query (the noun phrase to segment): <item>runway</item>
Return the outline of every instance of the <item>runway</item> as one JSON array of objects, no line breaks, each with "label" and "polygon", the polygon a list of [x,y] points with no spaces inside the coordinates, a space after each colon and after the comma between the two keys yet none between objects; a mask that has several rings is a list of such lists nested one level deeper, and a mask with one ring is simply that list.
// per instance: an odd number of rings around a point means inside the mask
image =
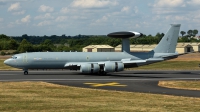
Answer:
[{"label": "runway", "polygon": [[51,70],[53,71],[29,71],[29,75],[23,75],[23,71],[0,71],[0,80],[1,82],[14,81],[43,81],[51,83],[70,86],[88,88],[99,89],[114,90],[118,91],[139,92],[145,93],[162,94],[179,96],[196,97],[200,97],[200,91],[189,90],[173,89],[166,88],[160,87],[158,85],[158,81],[175,80],[200,80],[200,71],[127,71],[107,74],[106,76],[96,75],[85,75],[81,74],[77,71],[57,71]]}]

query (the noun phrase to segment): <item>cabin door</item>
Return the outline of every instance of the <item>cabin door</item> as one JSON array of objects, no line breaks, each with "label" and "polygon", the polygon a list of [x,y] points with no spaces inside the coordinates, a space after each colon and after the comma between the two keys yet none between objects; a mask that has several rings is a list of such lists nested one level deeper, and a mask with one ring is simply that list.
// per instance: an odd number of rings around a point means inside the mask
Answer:
[{"label": "cabin door", "polygon": [[23,62],[25,63],[29,62],[27,60],[28,56],[27,58],[27,53],[24,53],[23,58]]}]

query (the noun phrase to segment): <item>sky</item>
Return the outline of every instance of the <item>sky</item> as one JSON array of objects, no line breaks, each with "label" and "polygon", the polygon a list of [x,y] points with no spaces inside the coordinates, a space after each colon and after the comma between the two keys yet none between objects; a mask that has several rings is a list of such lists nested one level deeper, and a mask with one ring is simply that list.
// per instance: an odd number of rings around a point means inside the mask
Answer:
[{"label": "sky", "polygon": [[20,36],[24,34],[30,35],[41,36],[48,35],[46,36],[57,35],[64,35],[62,34],[73,36],[81,34],[82,35],[107,35],[108,33],[120,31],[134,31],[143,33],[147,35],[156,35],[156,33],[166,33],[170,26],[170,24],[181,24],[181,30],[186,32],[191,29],[193,30],[195,29],[200,30],[200,0],[0,0],[0,34],[4,34],[8,36]]}]

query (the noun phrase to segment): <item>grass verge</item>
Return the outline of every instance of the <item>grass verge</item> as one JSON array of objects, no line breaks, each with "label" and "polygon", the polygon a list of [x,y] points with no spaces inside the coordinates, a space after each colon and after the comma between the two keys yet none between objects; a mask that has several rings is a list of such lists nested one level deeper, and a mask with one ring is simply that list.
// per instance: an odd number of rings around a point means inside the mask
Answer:
[{"label": "grass verge", "polygon": [[100,90],[87,89],[81,88],[69,87],[58,85],[41,82],[0,82],[0,111],[49,111],[56,112],[54,111],[73,112],[86,112],[90,111],[101,112],[115,112],[124,111],[129,112],[138,111],[146,111],[150,112],[161,111],[172,111],[174,112],[179,111],[183,111],[187,112],[190,111],[195,112],[200,111],[200,107],[199,106],[200,102],[200,98],[192,98],[175,96],[161,95],[151,94],[137,93],[123,92]]},{"label": "grass verge", "polygon": [[163,61],[165,62],[160,62],[149,65],[143,66],[136,68],[132,68],[128,70],[200,70],[199,66],[200,62],[200,61]]},{"label": "grass verge", "polygon": [[200,90],[200,81],[159,81],[159,84],[158,85],[162,87],[171,88],[181,89],[194,90]]}]

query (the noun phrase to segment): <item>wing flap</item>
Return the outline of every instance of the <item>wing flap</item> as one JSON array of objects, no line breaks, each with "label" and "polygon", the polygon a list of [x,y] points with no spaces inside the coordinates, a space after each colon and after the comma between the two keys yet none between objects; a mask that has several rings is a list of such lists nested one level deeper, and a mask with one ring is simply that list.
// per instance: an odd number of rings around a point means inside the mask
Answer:
[{"label": "wing flap", "polygon": [[97,64],[101,65],[105,64],[106,60],[105,62],[70,62],[65,64],[64,67],[78,66],[80,66],[84,64]]},{"label": "wing flap", "polygon": [[164,58],[150,58],[145,60],[148,62],[153,62],[160,61],[164,61]]},{"label": "wing flap", "polygon": [[71,63],[67,63],[63,66],[65,67],[76,66],[81,66],[81,63],[73,62],[74,63],[69,62]]},{"label": "wing flap", "polygon": [[145,63],[147,61],[145,60],[132,60],[128,61],[123,61],[121,62],[125,64],[138,63]]}]

